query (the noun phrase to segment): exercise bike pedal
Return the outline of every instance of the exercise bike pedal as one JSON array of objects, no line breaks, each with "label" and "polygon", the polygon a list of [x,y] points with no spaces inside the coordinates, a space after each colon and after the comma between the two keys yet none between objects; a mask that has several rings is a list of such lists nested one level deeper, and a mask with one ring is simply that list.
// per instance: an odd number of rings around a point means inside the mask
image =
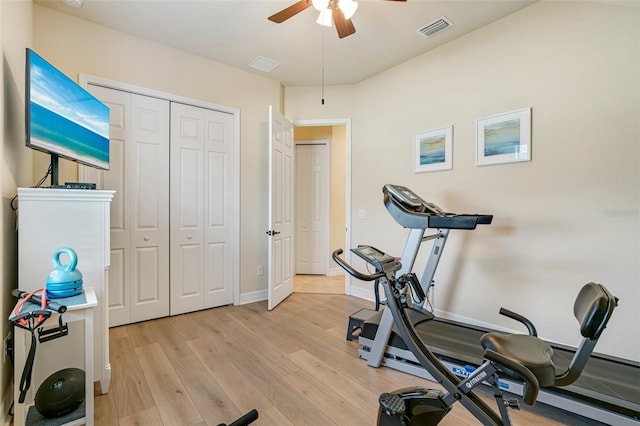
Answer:
[{"label": "exercise bike pedal", "polygon": [[388,415],[392,416],[405,414],[405,403],[402,397],[397,394],[393,393],[382,393],[379,398],[379,403],[382,410]]},{"label": "exercise bike pedal", "polygon": [[519,402],[517,399],[505,399],[504,401],[504,405],[509,408],[518,410],[520,409]]}]

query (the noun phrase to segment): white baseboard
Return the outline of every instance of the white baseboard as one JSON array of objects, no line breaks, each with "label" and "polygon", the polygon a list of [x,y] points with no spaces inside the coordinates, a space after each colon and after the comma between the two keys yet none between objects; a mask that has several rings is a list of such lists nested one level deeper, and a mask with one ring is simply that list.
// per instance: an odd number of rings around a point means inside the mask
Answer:
[{"label": "white baseboard", "polygon": [[240,294],[239,301],[239,305],[241,305],[261,301],[268,299],[268,289],[262,290]]},{"label": "white baseboard", "polygon": [[370,301],[375,301],[375,296],[374,292],[372,288],[365,288],[358,286],[352,285],[351,288],[351,293],[350,295]]},{"label": "white baseboard", "polygon": [[328,276],[335,276],[344,275],[344,273],[345,273],[343,269],[339,267],[334,267],[336,268],[330,268],[328,274]]}]

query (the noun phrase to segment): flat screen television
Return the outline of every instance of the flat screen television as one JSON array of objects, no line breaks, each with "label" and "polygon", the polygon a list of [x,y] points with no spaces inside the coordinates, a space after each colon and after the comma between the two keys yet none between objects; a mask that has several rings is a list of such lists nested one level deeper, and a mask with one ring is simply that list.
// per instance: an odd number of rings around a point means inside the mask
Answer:
[{"label": "flat screen television", "polygon": [[109,170],[109,108],[28,47],[26,53],[26,76],[25,105],[26,145],[31,148],[51,154],[51,187],[58,187],[58,156],[99,169]]}]

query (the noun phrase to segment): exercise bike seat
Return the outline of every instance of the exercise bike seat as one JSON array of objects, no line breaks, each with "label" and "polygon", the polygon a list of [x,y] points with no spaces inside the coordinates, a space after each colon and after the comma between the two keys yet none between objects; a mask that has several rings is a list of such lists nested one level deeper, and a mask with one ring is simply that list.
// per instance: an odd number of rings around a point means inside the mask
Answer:
[{"label": "exercise bike seat", "polygon": [[[580,332],[583,338],[579,348],[574,355],[567,369],[559,371],[553,361],[553,349],[546,342],[534,335],[514,334],[507,334],[499,332],[492,332],[484,334],[481,338],[483,348],[495,351],[520,363],[532,372],[538,380],[540,387],[563,386],[569,385],[577,380],[586,364],[618,301],[603,285],[594,283],[587,283],[581,289],[574,304],[574,314],[580,326]],[[508,375],[513,375],[508,371],[503,371]]]},{"label": "exercise bike seat", "polygon": [[517,361],[532,372],[539,382],[540,387],[545,387],[552,386],[555,381],[556,369],[552,359],[553,353],[553,349],[545,342],[537,337],[521,334],[506,334],[497,332],[485,333],[481,338],[481,342],[484,349],[490,349],[502,355]]}]

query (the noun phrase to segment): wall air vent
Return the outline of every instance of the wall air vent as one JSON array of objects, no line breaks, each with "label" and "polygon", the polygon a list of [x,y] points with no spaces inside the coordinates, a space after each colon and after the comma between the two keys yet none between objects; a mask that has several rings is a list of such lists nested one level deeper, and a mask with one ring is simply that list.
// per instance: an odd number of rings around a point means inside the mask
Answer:
[{"label": "wall air vent", "polygon": [[443,16],[436,20],[416,30],[420,34],[424,37],[428,38],[433,36],[445,29],[450,27],[454,25],[452,21],[447,18]]}]

